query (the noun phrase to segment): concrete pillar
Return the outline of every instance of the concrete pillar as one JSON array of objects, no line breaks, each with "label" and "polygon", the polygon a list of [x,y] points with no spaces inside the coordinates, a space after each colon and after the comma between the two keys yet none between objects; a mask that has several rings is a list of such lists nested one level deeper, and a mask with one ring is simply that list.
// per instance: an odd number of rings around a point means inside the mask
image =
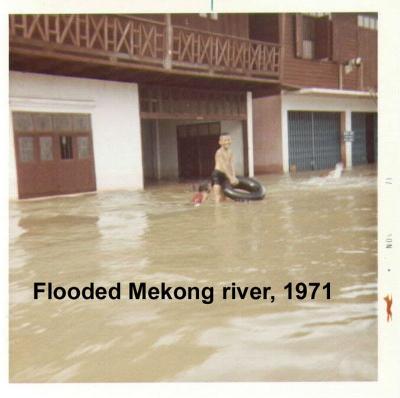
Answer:
[{"label": "concrete pillar", "polygon": [[289,146],[288,119],[288,112],[286,108],[285,106],[284,108],[284,96],[282,96],[282,108],[280,118],[281,116],[282,136],[282,156],[283,172],[285,173],[289,173]]},{"label": "concrete pillar", "polygon": [[15,148],[14,136],[13,127],[12,114],[10,110],[9,119],[10,117],[9,130],[9,198],[15,200],[13,199],[18,199],[17,171],[16,165]]},{"label": "concrete pillar", "polygon": [[[352,142],[345,142],[345,149],[346,157],[345,155],[346,161],[346,169],[348,170],[352,169]],[[347,131],[351,131],[352,127],[351,122],[351,111],[346,109],[345,114],[345,130]]]},{"label": "concrete pillar", "polygon": [[157,180],[161,180],[161,163],[160,144],[160,139],[159,124],[159,120],[155,120],[155,138],[156,164],[156,169],[155,167],[156,172],[156,176]]},{"label": "concrete pillar", "polygon": [[249,177],[254,177],[254,162],[253,139],[253,115],[252,98],[252,94],[249,90],[247,93],[247,135],[248,157],[248,167]]},{"label": "concrete pillar", "polygon": [[347,168],[346,149],[346,144],[344,140],[344,134],[346,130],[346,113],[341,111],[340,116],[340,130],[339,134],[340,146],[340,150],[341,160],[345,168],[346,166]]},{"label": "concrete pillar", "polygon": [[164,68],[169,69],[171,69],[172,65],[172,58],[173,36],[173,31],[171,19],[171,14],[166,14],[165,18],[166,28],[165,56],[164,63]]}]

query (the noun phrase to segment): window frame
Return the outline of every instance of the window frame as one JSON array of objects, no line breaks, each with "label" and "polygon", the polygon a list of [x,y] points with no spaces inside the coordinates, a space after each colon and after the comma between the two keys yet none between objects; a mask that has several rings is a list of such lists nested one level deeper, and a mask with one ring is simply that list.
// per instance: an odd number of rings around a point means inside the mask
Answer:
[{"label": "window frame", "polygon": [[[295,16],[295,57],[301,59],[320,62],[321,60],[333,62],[332,39],[332,19],[330,13],[321,13],[317,15],[308,13],[297,13]],[[305,48],[309,48],[309,50],[305,50]],[[308,43],[306,47],[305,42]]]},{"label": "window frame", "polygon": [[358,28],[361,28],[378,31],[378,16],[369,15],[363,14],[358,14],[357,19],[357,24]]},{"label": "window frame", "polygon": [[[54,153],[54,135],[50,135],[53,133],[50,133],[46,134],[41,134],[38,136],[39,154],[39,161],[42,162],[50,162],[55,160]],[[49,158],[43,159],[42,154],[43,156],[42,147],[42,143],[43,139],[47,139],[45,138],[49,138],[51,143],[51,149],[49,153],[51,153],[51,158]]]},{"label": "window frame", "polygon": [[[31,133],[22,133],[17,136],[17,146],[18,150],[17,153],[18,159],[21,164],[27,165],[32,164],[37,162],[36,156],[35,143],[34,135]],[[32,157],[30,159],[26,160],[24,158],[23,153],[24,153],[23,149],[23,145],[21,145],[21,141],[25,139],[29,139],[31,143],[31,153]]]},{"label": "window frame", "polygon": [[[65,133],[61,133],[63,134],[58,134],[58,136],[60,147],[60,160],[63,161],[68,161],[75,160],[74,153],[74,144],[73,135]],[[64,137],[65,139],[66,137],[66,142],[64,143],[62,142]],[[62,145],[66,145],[65,149]],[[64,157],[64,153],[66,156],[68,157]]]}]

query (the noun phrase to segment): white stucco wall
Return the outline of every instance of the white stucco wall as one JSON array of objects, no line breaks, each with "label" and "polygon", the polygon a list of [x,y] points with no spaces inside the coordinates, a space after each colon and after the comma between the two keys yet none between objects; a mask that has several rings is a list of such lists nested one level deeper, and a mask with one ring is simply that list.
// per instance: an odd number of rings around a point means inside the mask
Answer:
[{"label": "white stucco wall", "polygon": [[[53,112],[90,113],[91,115],[97,190],[120,189],[143,189],[143,184],[138,86],[134,83],[124,83],[90,79],[75,78],[16,72],[10,72],[10,119],[12,111]],[[17,183],[12,124],[10,122],[10,197],[17,198]]]},{"label": "white stucco wall", "polygon": [[253,115],[253,107],[252,92],[248,91],[246,94],[246,98],[247,118],[246,122],[247,124],[247,136],[248,168],[248,173],[249,177],[254,177],[254,138]]},{"label": "white stucco wall", "polygon": [[143,165],[145,178],[152,179],[174,179],[178,178],[178,164],[177,141],[176,127],[178,122],[171,120],[144,120],[142,123]]},{"label": "white stucco wall", "polygon": [[[351,112],[377,112],[377,104],[376,99],[372,98],[348,97],[331,96],[323,95],[309,95],[289,94],[282,94],[282,111],[281,115],[282,125],[282,144],[283,168],[284,172],[289,172],[289,158],[288,135],[288,111],[320,111],[345,112],[346,117],[345,121],[346,129],[351,129]],[[350,151],[347,147],[348,157],[351,152],[351,146]]]},{"label": "white stucco wall", "polygon": [[9,199],[17,199],[18,197],[17,174],[15,153],[14,138],[12,120],[10,111],[9,121],[10,120],[9,127],[10,125],[9,132],[9,166],[8,164],[9,172]]}]

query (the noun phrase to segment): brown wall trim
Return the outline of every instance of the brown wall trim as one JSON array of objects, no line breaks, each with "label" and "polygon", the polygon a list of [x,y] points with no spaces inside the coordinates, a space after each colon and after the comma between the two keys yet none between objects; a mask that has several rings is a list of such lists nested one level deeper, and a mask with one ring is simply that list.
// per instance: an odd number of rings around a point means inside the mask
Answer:
[{"label": "brown wall trim", "polygon": [[246,120],[246,115],[229,116],[221,114],[199,116],[199,114],[170,113],[155,113],[141,112],[139,116],[143,119],[149,119],[182,120],[193,120],[204,121],[227,120]]}]

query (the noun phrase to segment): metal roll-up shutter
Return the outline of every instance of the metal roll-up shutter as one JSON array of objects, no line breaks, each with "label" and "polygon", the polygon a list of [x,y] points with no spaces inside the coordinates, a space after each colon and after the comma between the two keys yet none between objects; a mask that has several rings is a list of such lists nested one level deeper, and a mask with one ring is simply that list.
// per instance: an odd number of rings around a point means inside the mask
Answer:
[{"label": "metal roll-up shutter", "polygon": [[289,132],[289,166],[295,166],[297,170],[309,170],[312,168],[313,156],[313,145],[312,122],[312,117],[311,112],[300,112],[290,111],[288,116],[289,118],[288,122]]},{"label": "metal roll-up shutter", "polygon": [[289,166],[295,166],[297,170],[314,170],[332,168],[340,161],[340,113],[332,112],[321,112],[289,111],[288,116],[289,140]]},{"label": "metal roll-up shutter", "polygon": [[352,129],[354,133],[354,140],[352,144],[352,164],[354,165],[367,164],[366,134],[366,114],[353,112],[351,117]]},{"label": "metal roll-up shutter", "polygon": [[315,169],[323,169],[334,168],[337,163],[340,162],[340,113],[324,112],[314,112],[313,115],[314,137],[314,148],[315,158],[314,165]]}]

